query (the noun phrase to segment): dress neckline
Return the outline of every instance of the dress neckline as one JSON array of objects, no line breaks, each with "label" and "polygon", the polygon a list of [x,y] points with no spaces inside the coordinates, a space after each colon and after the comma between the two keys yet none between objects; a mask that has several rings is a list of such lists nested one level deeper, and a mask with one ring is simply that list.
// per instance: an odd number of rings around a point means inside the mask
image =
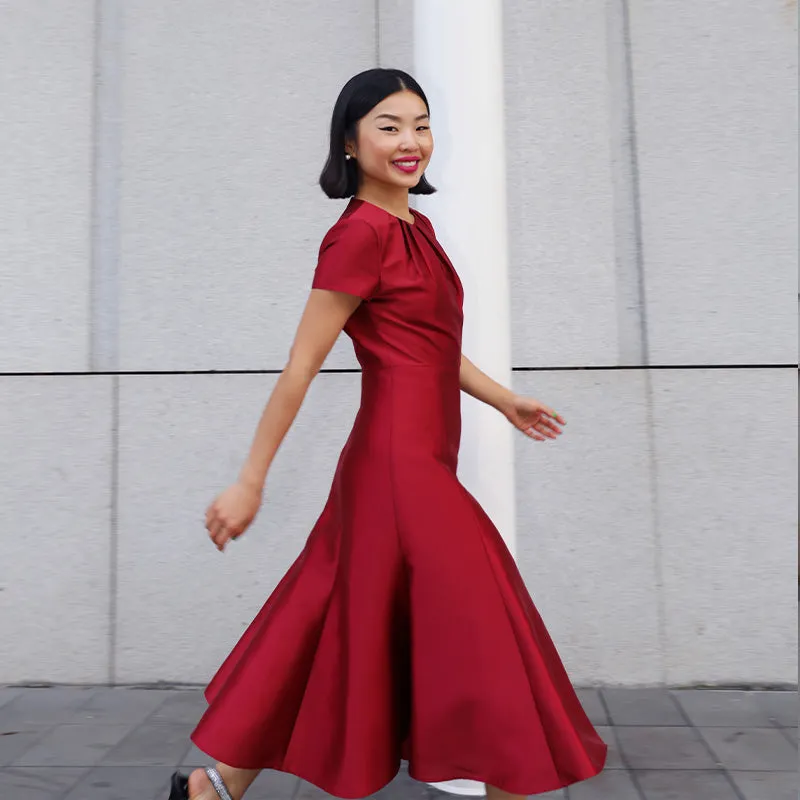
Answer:
[{"label": "dress neckline", "polygon": [[413,222],[394,214],[386,209],[371,202],[354,196],[352,199],[356,202],[368,205],[381,211],[407,225],[412,227],[416,225],[417,217],[414,209],[409,208],[409,211],[414,218]]}]

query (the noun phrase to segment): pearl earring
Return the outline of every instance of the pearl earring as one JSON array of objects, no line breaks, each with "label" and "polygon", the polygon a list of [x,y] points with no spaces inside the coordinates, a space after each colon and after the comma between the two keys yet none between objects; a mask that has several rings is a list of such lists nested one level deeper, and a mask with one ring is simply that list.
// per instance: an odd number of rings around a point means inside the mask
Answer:
[{"label": "pearl earring", "polygon": [[346,161],[347,160],[350,160],[352,157],[348,152],[345,156]]}]

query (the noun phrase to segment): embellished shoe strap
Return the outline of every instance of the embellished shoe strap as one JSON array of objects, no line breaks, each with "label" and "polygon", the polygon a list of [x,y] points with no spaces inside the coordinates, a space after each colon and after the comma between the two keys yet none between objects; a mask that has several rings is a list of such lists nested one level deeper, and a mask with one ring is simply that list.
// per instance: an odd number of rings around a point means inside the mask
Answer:
[{"label": "embellished shoe strap", "polygon": [[212,784],[220,800],[233,800],[233,798],[226,786],[218,770],[212,767],[205,768],[205,772]]}]

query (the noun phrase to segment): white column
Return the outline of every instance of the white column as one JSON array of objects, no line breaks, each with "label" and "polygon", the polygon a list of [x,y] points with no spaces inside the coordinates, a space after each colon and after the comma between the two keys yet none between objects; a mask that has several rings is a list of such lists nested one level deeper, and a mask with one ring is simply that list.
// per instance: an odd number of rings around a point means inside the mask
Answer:
[{"label": "white column", "polygon": [[[414,0],[414,75],[428,96],[436,151],[426,175],[439,190],[434,196],[417,198],[418,208],[432,218],[439,238],[457,269],[465,288],[463,353],[496,380],[510,387],[511,369],[506,200],[501,0]],[[462,436],[458,477],[491,517],[513,554],[515,531],[513,428],[499,413],[462,393]],[[461,779],[432,785],[455,794],[481,795],[484,791],[482,783]]]}]

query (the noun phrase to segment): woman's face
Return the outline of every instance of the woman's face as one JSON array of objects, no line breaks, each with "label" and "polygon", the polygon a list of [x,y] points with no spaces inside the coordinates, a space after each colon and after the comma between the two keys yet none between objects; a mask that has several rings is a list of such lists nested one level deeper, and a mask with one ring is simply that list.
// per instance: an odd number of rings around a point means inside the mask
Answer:
[{"label": "woman's face", "polygon": [[362,182],[373,181],[399,188],[409,189],[417,184],[428,164],[433,151],[433,140],[429,125],[428,111],[423,100],[416,94],[406,89],[388,96],[357,123],[355,148],[350,142],[346,150],[356,159],[362,175]]}]

